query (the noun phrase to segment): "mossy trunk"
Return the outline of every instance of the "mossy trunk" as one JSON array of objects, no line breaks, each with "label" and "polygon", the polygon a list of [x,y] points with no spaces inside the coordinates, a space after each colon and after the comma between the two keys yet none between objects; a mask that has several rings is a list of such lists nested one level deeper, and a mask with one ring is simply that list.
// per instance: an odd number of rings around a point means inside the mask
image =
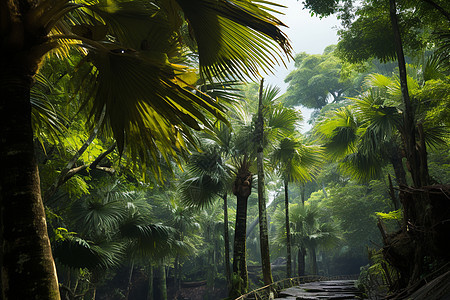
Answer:
[{"label": "mossy trunk", "polygon": [[249,170],[250,164],[245,157],[240,164],[233,187],[233,194],[237,196],[237,200],[235,234],[233,261],[233,266],[232,287],[230,291],[230,298],[234,297],[233,299],[247,292],[248,288],[248,274],[246,260],[246,234],[247,208],[248,198],[251,193],[252,179],[252,175]]},{"label": "mossy trunk", "polygon": [[154,267],[150,266],[146,269],[148,269],[147,273],[148,279],[148,285],[147,300],[155,300],[154,295]]},{"label": "mossy trunk", "polygon": [[[31,77],[28,73],[23,75],[9,71],[2,64],[0,74],[0,195],[2,246],[2,291],[4,300],[11,299],[60,299],[58,283],[48,235],[44,208],[41,196],[39,174],[34,151],[33,134],[31,123],[31,114],[30,95]],[[21,67],[14,71],[19,72]]]},{"label": "mossy trunk", "polygon": [[159,265],[155,267],[154,272],[155,283],[154,290],[154,299],[163,300],[167,300],[167,289],[166,274],[165,267],[161,262]]},{"label": "mossy trunk", "polygon": [[257,149],[257,160],[258,182],[258,198],[259,220],[260,243],[261,261],[264,285],[268,285],[273,283],[271,268],[269,246],[268,229],[266,205],[265,184],[263,145],[264,129],[263,106],[262,102],[263,86],[263,78],[261,81],[259,93],[258,119],[257,123],[256,134],[258,142]]}]

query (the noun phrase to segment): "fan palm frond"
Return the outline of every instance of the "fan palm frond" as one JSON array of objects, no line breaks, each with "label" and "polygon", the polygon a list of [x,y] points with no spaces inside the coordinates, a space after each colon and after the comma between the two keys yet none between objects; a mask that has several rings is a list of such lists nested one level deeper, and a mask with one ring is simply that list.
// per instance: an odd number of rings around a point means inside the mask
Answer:
[{"label": "fan palm frond", "polygon": [[343,172],[350,175],[357,180],[366,182],[380,177],[382,173],[382,168],[381,159],[377,152],[373,153],[366,153],[361,151],[357,151],[357,152],[349,154],[340,162],[339,167]]},{"label": "fan palm frond", "polygon": [[97,199],[87,199],[83,201],[78,201],[73,204],[71,211],[72,218],[80,229],[80,233],[86,236],[98,237],[99,236],[108,235],[112,233],[116,230],[126,214],[126,210],[122,201],[113,201],[105,203]]},{"label": "fan palm frond", "polygon": [[124,243],[105,243],[101,245],[96,244],[75,236],[70,236],[61,241],[57,242],[54,250],[54,254],[57,261],[71,268],[87,268],[91,270],[101,268],[111,268],[119,266],[125,251]]},{"label": "fan palm frond", "polygon": [[51,83],[41,74],[37,74],[35,77],[35,81],[30,92],[30,99],[32,110],[31,115],[33,128],[36,136],[43,145],[44,136],[55,142],[58,140],[60,135],[67,129],[64,124],[68,122],[65,117],[59,112],[53,106],[49,97],[53,88]]},{"label": "fan palm frond", "polygon": [[323,159],[323,150],[317,146],[313,146],[303,145],[300,140],[293,138],[284,138],[273,151],[271,155],[271,159],[278,167],[278,172],[283,178],[289,182],[295,181],[296,182],[306,182],[312,180],[314,176],[318,171]]},{"label": "fan palm frond", "polygon": [[347,154],[352,153],[356,150],[356,144],[358,140],[358,126],[359,122],[354,114],[349,107],[348,107],[337,110],[331,117],[320,122],[315,128],[316,134],[323,143],[332,159],[339,159],[346,156]]},{"label": "fan palm frond", "polygon": [[185,16],[189,23],[198,46],[201,73],[209,79],[216,77],[225,79],[229,76],[240,79],[247,77],[256,78],[259,74],[259,69],[268,70],[282,58],[277,53],[279,48],[290,56],[291,48],[285,35],[280,31],[279,27],[284,25],[273,16],[265,6],[275,4],[265,1],[263,6],[247,0],[243,1],[227,0],[216,1],[212,0],[176,0],[182,9]]}]

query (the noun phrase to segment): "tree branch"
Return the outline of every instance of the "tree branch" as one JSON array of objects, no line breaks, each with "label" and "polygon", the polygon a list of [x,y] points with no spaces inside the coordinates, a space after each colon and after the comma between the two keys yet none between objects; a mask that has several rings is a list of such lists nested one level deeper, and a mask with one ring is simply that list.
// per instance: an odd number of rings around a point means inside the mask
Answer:
[{"label": "tree branch", "polygon": [[112,145],[105,151],[101,154],[90,164],[85,164],[85,165],[73,168],[68,171],[61,184],[61,185],[69,180],[70,178],[84,170],[88,168],[92,169],[96,169],[102,171],[113,174],[116,171],[112,168],[99,166],[97,165],[109,154],[115,149],[116,145],[116,143]]},{"label": "tree branch", "polygon": [[422,0],[425,2],[429,4],[435,8],[437,10],[443,15],[450,21],[450,13],[448,12],[443,8],[433,1],[431,0]]},{"label": "tree branch", "polygon": [[80,148],[72,158],[61,171],[58,177],[50,187],[45,194],[44,201],[52,197],[56,191],[63,183],[68,180],[65,180],[66,176],[81,156],[86,150],[97,136],[99,129],[103,122],[105,115],[105,110],[103,110],[98,123],[89,137]]}]

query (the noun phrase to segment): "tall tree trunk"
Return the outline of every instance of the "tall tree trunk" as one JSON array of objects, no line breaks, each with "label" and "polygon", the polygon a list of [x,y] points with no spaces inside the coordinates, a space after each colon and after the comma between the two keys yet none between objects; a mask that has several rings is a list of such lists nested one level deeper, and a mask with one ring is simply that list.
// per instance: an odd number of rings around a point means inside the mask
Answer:
[{"label": "tall tree trunk", "polygon": [[235,298],[248,291],[248,275],[246,261],[246,232],[247,210],[247,206],[248,198],[251,193],[252,181],[252,175],[249,170],[250,164],[245,157],[240,163],[234,184],[233,185],[233,194],[237,196],[237,200],[235,234],[233,261],[233,272],[232,287],[230,291],[230,296]]},{"label": "tall tree trunk", "polygon": [[147,300],[155,300],[154,295],[154,275],[153,277],[154,271],[154,267],[150,266],[148,268],[148,285]]},{"label": "tall tree trunk", "polygon": [[31,125],[31,113],[30,96],[31,76],[14,73],[24,71],[19,68],[9,68],[1,64],[0,69],[0,193],[2,245],[2,287],[3,299],[60,299],[56,270],[52,255],[43,205],[41,196],[39,174],[34,151],[33,136]]},{"label": "tall tree trunk", "polygon": [[312,269],[312,275],[318,275],[317,257],[316,253],[316,249],[315,247],[311,247],[310,250],[311,257]]},{"label": "tall tree trunk", "polygon": [[305,183],[302,183],[301,186],[301,196],[302,206],[303,204],[303,207],[306,200],[306,187]]},{"label": "tall tree trunk", "polygon": [[[407,160],[412,178],[414,187],[420,188],[429,184],[429,177],[427,165],[427,157],[424,139],[423,130],[419,124],[417,132],[416,128],[414,112],[408,92],[406,67],[399,27],[396,4],[395,0],[389,0],[390,8],[390,16],[393,29],[395,47],[398,60],[402,96],[405,108],[404,117],[404,123],[401,132]],[[429,223],[430,211],[430,199],[426,193],[419,193],[410,200],[406,192],[401,192],[400,195],[404,209],[404,228],[412,239],[415,246],[415,251],[412,264],[414,267],[411,275],[409,279],[410,286],[421,279],[420,278],[424,271],[425,257],[429,251],[428,242],[428,233],[422,228],[426,228]],[[420,228],[422,230],[407,230],[411,223],[413,227]],[[416,131],[419,135],[419,145],[416,140]],[[412,216],[421,216],[417,219]]]},{"label": "tall tree trunk", "polygon": [[229,290],[231,283],[231,274],[230,261],[231,263],[230,256],[230,249],[229,245],[230,245],[229,239],[228,220],[228,209],[227,198],[227,194],[226,192],[223,196],[224,204],[224,233],[225,253],[224,259],[225,261],[225,265],[227,284]]},{"label": "tall tree trunk", "polygon": [[419,154],[416,147],[416,133],[414,113],[409,94],[407,83],[407,77],[406,66],[398,21],[396,4],[395,0],[389,0],[390,8],[390,16],[394,37],[394,43],[399,67],[400,83],[403,102],[405,107],[403,128],[402,132],[402,136],[405,147],[406,156],[409,164],[414,186],[419,187],[427,185],[427,176],[423,176],[423,172],[421,172],[421,163]]},{"label": "tall tree trunk", "polygon": [[298,268],[298,276],[305,276],[305,268],[306,270],[305,258],[306,252],[304,248],[300,246],[297,254]]},{"label": "tall tree trunk", "polygon": [[403,166],[401,151],[397,145],[394,145],[390,150],[390,161],[393,167],[396,181],[399,186],[406,186],[407,182],[406,181],[406,173]]},{"label": "tall tree trunk", "polygon": [[154,276],[155,276],[156,282],[156,287],[154,290],[154,298],[160,300],[167,300],[167,293],[166,274],[165,267],[163,263],[159,263],[157,267],[156,268]]},{"label": "tall tree trunk", "polygon": [[174,278],[173,287],[177,292],[179,289],[179,284],[178,280],[179,276],[179,254],[177,253],[175,258],[174,265]]},{"label": "tall tree trunk", "polygon": [[257,149],[257,159],[258,181],[258,199],[260,234],[260,241],[261,261],[264,285],[268,285],[273,283],[270,260],[270,256],[268,236],[267,214],[266,210],[265,187],[263,156],[263,143],[264,129],[263,106],[262,102],[263,88],[263,84],[264,80],[262,78],[260,85],[259,95],[258,118],[256,132],[258,142]]},{"label": "tall tree trunk", "polygon": [[131,263],[129,275],[126,294],[125,297],[126,300],[130,299],[129,298],[129,296],[132,286],[132,281],[134,266],[134,261],[131,262]]},{"label": "tall tree trunk", "polygon": [[285,227],[286,225],[287,251],[287,261],[286,265],[287,269],[287,278],[290,278],[292,275],[291,270],[292,272],[292,268],[291,261],[292,261],[291,254],[291,239],[290,230],[289,211],[289,207],[288,186],[288,182],[286,179],[284,183],[285,187],[285,216],[286,222]]}]

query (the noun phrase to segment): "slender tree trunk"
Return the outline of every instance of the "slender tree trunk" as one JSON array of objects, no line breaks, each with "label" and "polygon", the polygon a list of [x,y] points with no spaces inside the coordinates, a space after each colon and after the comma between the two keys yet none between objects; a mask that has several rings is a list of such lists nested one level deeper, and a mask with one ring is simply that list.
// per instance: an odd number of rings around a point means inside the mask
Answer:
[{"label": "slender tree trunk", "polygon": [[425,2],[429,4],[435,9],[441,13],[449,22],[450,20],[450,13],[444,9],[444,8],[440,6],[435,2],[431,0],[422,0]]},{"label": "slender tree trunk", "polygon": [[[405,106],[403,127],[401,131],[403,141],[406,154],[407,161],[412,178],[414,187],[419,188],[428,185],[429,179],[427,164],[427,157],[424,139],[423,131],[420,124],[417,129],[416,128],[414,112],[408,92],[406,67],[399,27],[395,0],[389,0],[390,8],[390,16],[393,29],[395,46],[398,62],[400,77],[400,83],[403,101]],[[430,214],[430,207],[429,198],[426,193],[419,193],[416,199],[413,195],[412,201],[408,201],[409,197],[405,192],[401,192],[400,195],[404,209],[405,229],[410,222],[414,228],[422,228],[419,230],[407,230],[415,246],[415,250],[414,257],[410,258],[412,260],[413,270],[409,280],[410,285],[415,284],[420,278],[424,271],[424,260],[429,250],[428,243],[428,235],[426,230]],[[416,132],[419,134],[419,145],[416,140]],[[412,216],[421,216],[418,220]]]},{"label": "slender tree trunk", "polygon": [[292,275],[291,270],[292,272],[292,267],[291,260],[292,262],[291,253],[291,239],[290,230],[289,211],[289,207],[288,186],[288,181],[285,180],[284,184],[285,186],[285,216],[286,222],[285,227],[286,225],[287,251],[287,261],[286,265],[287,269],[287,278],[290,278]]},{"label": "slender tree trunk", "polygon": [[298,266],[298,276],[305,276],[305,271],[306,267],[305,260],[306,251],[305,250],[303,247],[299,247],[297,258]]},{"label": "slender tree trunk", "polygon": [[403,166],[402,158],[400,150],[398,146],[395,146],[391,148],[390,153],[390,161],[393,167],[395,175],[395,178],[399,186],[406,186],[407,182],[406,181],[406,173]]},{"label": "slender tree trunk", "polygon": [[257,155],[258,184],[258,199],[260,234],[260,243],[261,259],[263,278],[264,284],[267,285],[273,283],[270,260],[269,242],[268,235],[267,214],[266,210],[265,187],[264,169],[263,158],[263,144],[264,126],[262,97],[264,80],[262,79],[260,84],[259,97],[258,118],[256,132],[258,138]]},{"label": "slender tree trunk", "polygon": [[325,187],[325,185],[323,182],[322,185],[322,190],[324,194],[325,198],[329,198],[328,197]]},{"label": "slender tree trunk", "polygon": [[154,295],[154,275],[153,277],[154,271],[154,267],[150,266],[149,268],[148,266],[148,285],[147,300],[155,300]]},{"label": "slender tree trunk", "polygon": [[244,197],[238,195],[237,198],[236,221],[235,232],[234,250],[233,265],[233,274],[237,275],[238,278],[233,278],[233,290],[231,296],[238,296],[246,292],[248,287],[248,275],[246,261],[246,240],[245,235],[246,229],[247,207],[248,196]]},{"label": "slender tree trunk", "polygon": [[130,299],[129,298],[129,296],[132,286],[132,280],[134,265],[134,261],[131,262],[131,263],[129,275],[126,294],[125,297],[126,300]]},{"label": "slender tree trunk", "polygon": [[394,43],[396,51],[399,69],[400,83],[403,101],[405,107],[403,128],[402,132],[402,136],[405,146],[406,156],[409,164],[414,186],[419,187],[426,185],[427,181],[425,176],[421,176],[421,163],[419,154],[416,148],[416,133],[414,112],[412,107],[407,84],[407,77],[406,66],[398,21],[396,4],[395,0],[389,0],[390,8],[390,16],[393,29],[394,39]]},{"label": "slender tree trunk", "polygon": [[230,247],[228,225],[228,209],[227,198],[227,194],[226,192],[223,196],[224,204],[224,232],[225,252],[225,257],[224,255],[225,261],[225,266],[227,282],[228,289],[230,288],[231,284],[231,274],[230,261],[231,263],[230,256]]},{"label": "slender tree trunk", "polygon": [[233,193],[237,198],[236,218],[233,263],[233,272],[232,287],[230,291],[230,296],[235,298],[248,291],[248,275],[246,261],[246,232],[247,210],[247,206],[248,198],[251,192],[252,180],[252,175],[249,170],[250,164],[245,157],[239,166],[235,182],[233,185]]},{"label": "slender tree trunk", "polygon": [[311,247],[310,252],[311,256],[312,270],[312,274],[314,275],[318,275],[317,257],[316,253],[316,249],[315,247]]},{"label": "slender tree trunk", "polygon": [[428,166],[427,157],[427,153],[425,139],[425,135],[422,122],[417,124],[417,125],[419,141],[418,149],[420,162],[420,169],[419,169],[421,181],[422,181],[423,185],[428,185],[430,181],[429,177]]},{"label": "slender tree trunk", "polygon": [[178,288],[179,268],[179,254],[177,253],[175,258],[174,265],[174,279],[173,288],[176,290],[180,289]]},{"label": "slender tree trunk", "polygon": [[52,255],[43,205],[41,196],[39,174],[34,151],[33,136],[31,125],[31,114],[30,95],[31,77],[27,76],[17,75],[17,70],[11,70],[0,64],[0,193],[0,198],[2,245],[2,287],[3,299],[60,299],[56,270]]},{"label": "slender tree trunk", "polygon": [[304,204],[306,200],[306,187],[305,183],[302,183],[301,188],[301,198],[302,204],[304,207]]},{"label": "slender tree trunk", "polygon": [[[61,171],[58,177],[55,181],[50,187],[45,194],[45,198],[44,200],[48,201],[56,192],[59,187],[71,177],[66,178],[66,176],[76,163],[81,156],[88,148],[92,143],[97,136],[100,127],[103,121],[105,115],[105,111],[103,111],[98,126],[96,126],[92,132],[89,137],[75,154],[72,158]],[[46,203],[48,206],[47,202]]]},{"label": "slender tree trunk", "polygon": [[156,281],[156,286],[154,298],[160,300],[167,300],[167,293],[166,274],[165,267],[162,263],[158,263],[160,264],[156,267],[155,277]]}]

